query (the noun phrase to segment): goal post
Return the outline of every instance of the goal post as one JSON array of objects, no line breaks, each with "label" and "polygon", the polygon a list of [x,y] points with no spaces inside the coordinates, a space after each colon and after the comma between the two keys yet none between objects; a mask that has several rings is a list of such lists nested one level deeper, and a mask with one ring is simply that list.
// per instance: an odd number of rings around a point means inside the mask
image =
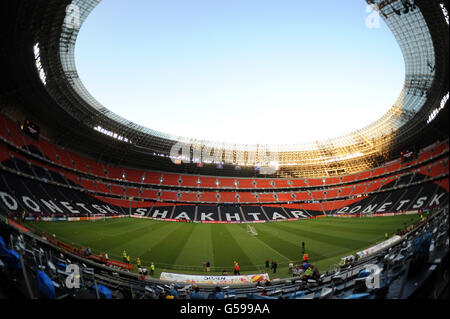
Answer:
[{"label": "goal post", "polygon": [[366,212],[368,213],[364,213],[363,217],[374,217],[374,216],[373,212]]},{"label": "goal post", "polygon": [[88,219],[93,222],[100,221],[104,221],[106,220],[106,216],[107,215],[99,213],[101,214],[91,214],[90,218]]},{"label": "goal post", "polygon": [[247,232],[254,236],[257,236],[258,234],[255,228],[253,228],[255,227],[249,224],[247,224]]}]

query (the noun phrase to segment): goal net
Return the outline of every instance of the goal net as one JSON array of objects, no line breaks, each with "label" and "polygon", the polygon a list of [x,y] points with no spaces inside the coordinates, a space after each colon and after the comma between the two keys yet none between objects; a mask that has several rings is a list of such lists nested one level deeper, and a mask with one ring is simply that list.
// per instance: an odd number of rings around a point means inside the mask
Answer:
[{"label": "goal net", "polygon": [[90,219],[90,221],[94,222],[99,221],[105,221],[106,219],[106,218],[105,214],[91,214]]},{"label": "goal net", "polygon": [[254,236],[257,236],[258,234],[255,228],[253,228],[255,227],[249,224],[247,224],[247,232]]}]

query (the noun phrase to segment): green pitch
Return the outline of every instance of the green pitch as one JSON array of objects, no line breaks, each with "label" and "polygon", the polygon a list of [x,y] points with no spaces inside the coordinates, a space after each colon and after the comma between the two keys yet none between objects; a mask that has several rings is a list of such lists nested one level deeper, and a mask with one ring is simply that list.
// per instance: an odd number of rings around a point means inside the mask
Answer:
[{"label": "green pitch", "polygon": [[34,222],[27,225],[39,232],[43,231],[50,235],[55,234],[56,238],[79,248],[90,247],[95,254],[108,252],[109,258],[121,261],[123,249],[127,251],[133,264],[139,256],[143,266],[149,266],[153,261],[156,267],[155,277],[162,271],[185,273],[202,273],[202,263],[210,260],[212,273],[216,274],[226,270],[231,274],[234,260],[239,262],[242,274],[262,271],[266,259],[278,261],[277,277],[288,277],[287,267],[291,260],[298,264],[301,259],[301,244],[305,241],[305,247],[312,263],[322,272],[326,272],[339,262],[341,257],[352,254],[384,240],[386,231],[391,237],[398,230],[418,221],[418,215],[404,215],[388,217],[366,218],[334,218],[330,217],[318,219],[258,224],[251,224],[257,232],[256,236],[247,231],[247,224],[207,224],[164,222],[144,219],[125,218],[100,221],[61,222]]}]

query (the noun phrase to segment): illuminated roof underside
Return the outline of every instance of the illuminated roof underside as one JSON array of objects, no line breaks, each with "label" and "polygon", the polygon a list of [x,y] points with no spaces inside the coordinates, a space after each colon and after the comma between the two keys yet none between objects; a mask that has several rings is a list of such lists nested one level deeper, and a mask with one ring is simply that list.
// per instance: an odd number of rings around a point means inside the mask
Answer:
[{"label": "illuminated roof underside", "polygon": [[[278,175],[283,176],[285,171],[289,171],[291,177],[293,168],[297,177],[326,176],[360,171],[370,168],[373,164],[373,158],[380,157],[389,150],[397,131],[417,114],[427,100],[427,95],[435,77],[435,53],[430,33],[423,15],[418,7],[409,5],[413,1],[366,0],[380,15],[392,31],[400,46],[405,60],[406,76],[404,85],[399,97],[385,115],[370,125],[347,135],[305,144],[287,145],[280,141],[280,145],[242,145],[191,139],[160,132],[138,125],[115,114],[100,104],[84,87],[77,74],[74,57],[75,44],[79,29],[92,10],[98,5],[101,0],[74,0],[68,9],[60,40],[60,57],[66,78],[79,96],[97,111],[98,116],[94,117],[87,124],[94,128],[102,127],[107,131],[118,135],[140,146],[151,148],[142,138],[138,139],[128,135],[135,131],[148,136],[150,140],[157,138],[165,140],[168,147],[163,155],[168,157],[170,146],[177,142],[187,143],[198,149],[208,146],[216,150],[218,162],[240,165],[268,165],[267,157],[261,158],[261,149],[276,155],[276,159],[270,156],[270,161],[276,161],[279,168]],[[365,107],[363,100],[360,107]]]}]

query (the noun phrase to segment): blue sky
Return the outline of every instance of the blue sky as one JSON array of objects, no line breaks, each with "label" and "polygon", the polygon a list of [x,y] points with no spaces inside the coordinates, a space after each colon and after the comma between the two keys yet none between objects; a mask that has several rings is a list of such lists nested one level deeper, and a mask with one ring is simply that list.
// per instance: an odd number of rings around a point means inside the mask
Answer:
[{"label": "blue sky", "polygon": [[386,113],[400,94],[404,80],[404,63],[400,48],[391,32],[382,21],[379,29],[366,28],[367,4],[364,0],[324,1],[288,0],[103,0],[82,26],[76,45],[76,64],[81,80],[92,95],[108,109],[138,124],[167,133],[216,141],[249,143],[285,144],[311,142],[344,135],[371,123]]}]

